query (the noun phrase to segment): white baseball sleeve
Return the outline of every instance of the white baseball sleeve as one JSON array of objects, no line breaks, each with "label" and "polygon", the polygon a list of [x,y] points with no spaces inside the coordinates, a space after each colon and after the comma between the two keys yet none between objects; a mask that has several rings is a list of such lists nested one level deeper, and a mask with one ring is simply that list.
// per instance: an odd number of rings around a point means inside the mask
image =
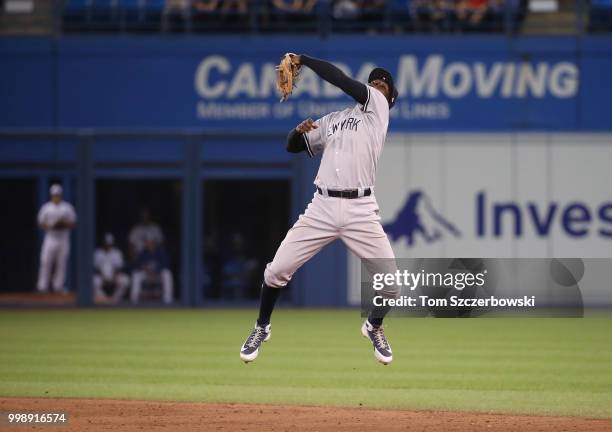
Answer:
[{"label": "white baseball sleeve", "polygon": [[325,148],[326,142],[326,136],[327,126],[329,119],[330,114],[329,114],[313,122],[319,127],[316,129],[314,129],[304,134],[303,135],[306,145],[306,149],[309,157],[313,157],[315,155],[323,152]]},{"label": "white baseball sleeve", "polygon": [[384,95],[378,90],[369,85],[367,86],[368,92],[368,97],[362,108],[364,112],[374,114],[377,119],[384,125],[388,125],[389,119],[389,103]]}]

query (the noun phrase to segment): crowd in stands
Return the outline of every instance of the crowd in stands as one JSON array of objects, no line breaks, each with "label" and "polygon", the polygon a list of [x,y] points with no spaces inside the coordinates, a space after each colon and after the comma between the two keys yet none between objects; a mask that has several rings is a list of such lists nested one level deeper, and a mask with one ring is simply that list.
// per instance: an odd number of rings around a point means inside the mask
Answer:
[{"label": "crowd in stands", "polygon": [[163,31],[168,32],[250,32],[282,31],[297,32],[344,31],[391,32],[442,32],[501,31],[506,13],[515,21],[523,16],[527,1],[523,0],[251,0],[122,0],[103,2],[107,4],[106,15],[100,5],[84,0],[66,0],[64,12],[64,29],[82,30],[84,22],[94,29]]},{"label": "crowd in stands", "polygon": [[[50,31],[77,32],[146,32],[227,33],[306,32],[324,35],[337,32],[372,33],[424,33],[517,32],[522,30],[526,14],[559,13],[560,32],[576,31],[612,32],[612,0],[580,0],[575,2],[558,0],[59,0],[52,3],[57,6],[43,8],[33,0],[15,0],[9,3],[0,0],[0,19],[3,12],[16,18],[25,14],[45,14]],[[563,14],[576,17],[574,23],[569,23]],[[548,24],[554,20],[545,20],[543,32],[551,29]],[[29,7],[14,8],[13,4],[29,4]],[[527,27],[534,24],[530,20]]]},{"label": "crowd in stands", "polygon": [[508,6],[501,0],[436,0],[432,1],[426,0],[412,0],[410,4],[410,13],[414,28],[417,31],[449,32],[464,31],[471,32],[476,31],[499,31],[503,30],[504,8]]}]

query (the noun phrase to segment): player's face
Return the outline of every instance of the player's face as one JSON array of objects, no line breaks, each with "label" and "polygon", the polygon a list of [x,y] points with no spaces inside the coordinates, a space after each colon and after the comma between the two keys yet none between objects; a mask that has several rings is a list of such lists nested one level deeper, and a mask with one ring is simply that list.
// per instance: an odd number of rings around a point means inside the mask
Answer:
[{"label": "player's face", "polygon": [[378,79],[376,79],[372,81],[371,80],[370,85],[382,92],[384,96],[388,99],[389,99],[389,86],[385,81]]},{"label": "player's face", "polygon": [[61,203],[62,195],[60,194],[55,194],[51,196],[51,199],[53,203],[58,204],[60,201]]}]

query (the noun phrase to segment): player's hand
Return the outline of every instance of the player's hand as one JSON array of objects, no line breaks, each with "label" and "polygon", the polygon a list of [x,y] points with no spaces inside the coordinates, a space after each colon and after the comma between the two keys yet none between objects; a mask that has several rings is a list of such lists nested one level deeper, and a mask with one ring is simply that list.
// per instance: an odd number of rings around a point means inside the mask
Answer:
[{"label": "player's hand", "polygon": [[301,55],[300,55],[293,53],[286,53],[290,55],[292,63],[296,65],[301,65]]},{"label": "player's hand", "polygon": [[302,122],[296,127],[296,131],[300,133],[306,133],[310,131],[318,128],[318,125],[314,123],[314,122],[310,117]]}]

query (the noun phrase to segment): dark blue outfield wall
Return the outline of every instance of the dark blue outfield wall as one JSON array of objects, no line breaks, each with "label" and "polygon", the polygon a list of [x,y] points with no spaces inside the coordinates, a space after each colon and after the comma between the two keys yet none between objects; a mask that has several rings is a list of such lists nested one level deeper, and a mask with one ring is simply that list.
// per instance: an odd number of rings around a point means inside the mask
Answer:
[{"label": "dark blue outfield wall", "polygon": [[205,37],[200,38],[110,37],[37,39],[0,38],[0,127],[147,127],[274,131],[285,130],[305,116],[316,117],[346,104],[349,99],[305,70],[294,98],[280,105],[274,89],[274,65],[285,51],[303,52],[334,61],[352,75],[364,80],[374,64],[388,68],[396,77],[400,98],[391,126],[391,131],[580,130],[610,130],[612,54],[612,37],[534,37],[516,38],[494,37],[429,38],[385,37],[336,37],[328,39],[281,36],[272,37]]}]

